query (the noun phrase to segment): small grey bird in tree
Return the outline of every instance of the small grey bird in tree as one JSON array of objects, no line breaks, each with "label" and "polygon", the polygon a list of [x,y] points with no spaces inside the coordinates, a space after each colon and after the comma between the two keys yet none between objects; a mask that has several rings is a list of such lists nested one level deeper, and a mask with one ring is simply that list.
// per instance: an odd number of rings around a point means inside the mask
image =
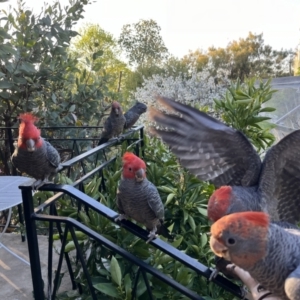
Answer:
[{"label": "small grey bird in tree", "polygon": [[126,120],[124,115],[123,114],[122,109],[120,105],[117,101],[113,101],[112,105],[111,106],[111,111],[109,117],[106,119],[100,139],[98,143],[98,146],[102,144],[107,142],[111,138],[119,136],[123,131]]},{"label": "small grey bird in tree", "polygon": [[19,172],[23,172],[36,179],[36,180],[33,184],[33,188],[37,189],[43,185],[50,182],[49,177],[53,176],[62,168],[60,156],[57,150],[48,142],[43,139],[40,134],[40,130],[33,124],[39,119],[30,113],[25,113],[20,115],[21,123],[19,127],[19,134],[16,148],[11,158],[13,165],[17,168]]},{"label": "small grey bird in tree", "polygon": [[147,107],[144,103],[138,102],[128,110],[124,115],[126,120],[124,127],[124,129],[130,129],[138,120],[141,115],[147,111]]},{"label": "small grey bird in tree", "polygon": [[120,220],[129,217],[146,226],[147,230],[150,231],[147,242],[147,243],[157,236],[155,234],[161,234],[168,238],[172,238],[168,230],[163,224],[164,218],[164,207],[157,189],[154,184],[149,181],[146,177],[146,165],[144,161],[132,153],[126,152],[123,156],[123,162],[122,177],[119,184],[117,194],[117,205],[120,216],[115,220]]}]

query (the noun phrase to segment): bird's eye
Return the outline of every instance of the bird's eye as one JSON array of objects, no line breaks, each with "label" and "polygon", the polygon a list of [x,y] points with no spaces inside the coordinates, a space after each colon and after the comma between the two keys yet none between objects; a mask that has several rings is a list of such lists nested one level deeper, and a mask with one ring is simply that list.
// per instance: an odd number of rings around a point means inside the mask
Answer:
[{"label": "bird's eye", "polygon": [[130,166],[129,171],[132,171],[132,168]]},{"label": "bird's eye", "polygon": [[229,238],[227,241],[229,245],[234,245],[236,242],[234,238]]}]

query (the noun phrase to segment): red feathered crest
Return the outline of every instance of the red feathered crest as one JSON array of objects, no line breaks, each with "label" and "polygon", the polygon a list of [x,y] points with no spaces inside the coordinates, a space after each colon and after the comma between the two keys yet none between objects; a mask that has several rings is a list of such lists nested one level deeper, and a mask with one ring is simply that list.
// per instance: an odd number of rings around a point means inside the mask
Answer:
[{"label": "red feathered crest", "polygon": [[22,113],[21,115],[20,113],[19,119],[24,122],[27,123],[34,123],[38,121],[39,119],[37,117],[30,113]]},{"label": "red feathered crest", "polygon": [[125,152],[122,159],[123,163],[124,164],[129,163],[133,163],[140,167],[141,168],[146,169],[146,165],[144,161],[132,153],[130,152]]}]

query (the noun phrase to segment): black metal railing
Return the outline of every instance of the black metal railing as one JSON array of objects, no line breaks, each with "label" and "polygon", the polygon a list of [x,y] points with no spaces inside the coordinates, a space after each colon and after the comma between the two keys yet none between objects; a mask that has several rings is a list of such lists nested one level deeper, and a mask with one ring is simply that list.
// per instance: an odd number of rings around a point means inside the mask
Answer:
[{"label": "black metal railing", "polygon": [[[187,297],[191,299],[205,299],[193,291],[143,261],[119,246],[75,219],[68,217],[58,216],[56,206],[57,200],[64,196],[68,196],[77,201],[78,206],[82,206],[88,210],[92,210],[114,223],[118,213],[85,194],[82,188],[84,181],[97,173],[102,174],[102,170],[115,162],[116,157],[113,157],[108,160],[103,162],[98,166],[86,173],[71,185],[62,185],[50,184],[42,186],[39,190],[56,192],[56,194],[34,209],[31,183],[32,185],[32,180],[21,186],[28,244],[33,286],[35,298],[40,300],[45,299],[39,254],[39,248],[37,236],[37,221],[44,221],[48,222],[49,241],[48,248],[48,278],[47,300],[55,299],[58,287],[63,259],[65,259],[72,284],[73,289],[77,288],[68,252],[64,252],[66,244],[68,231],[71,234],[76,250],[78,260],[81,264],[84,275],[85,275],[92,299],[97,299],[97,295],[93,286],[91,277],[88,271],[86,262],[77,238],[75,234],[75,230],[80,230],[100,244],[113,251],[132,263],[138,267],[131,299],[134,299],[138,281],[141,275],[145,283],[150,299],[154,299],[151,288],[146,275],[148,273],[157,278]],[[68,170],[88,157],[96,154],[113,145],[126,141],[135,148],[136,154],[143,153],[143,126],[139,126],[133,130],[124,134],[117,140],[112,140],[107,143],[94,148],[71,159],[63,164],[64,168]],[[156,238],[150,242],[152,246],[170,256],[208,280],[212,272],[212,270],[191,257],[182,252],[160,239]],[[238,286],[222,276],[218,275],[211,281],[241,299],[244,295],[243,290]],[[60,236],[62,244],[57,268],[52,286],[53,254],[53,231],[55,223]],[[136,236],[146,241],[148,238],[148,232],[130,221],[124,220],[117,223]],[[139,138],[135,139],[129,138],[137,130],[140,134]],[[49,214],[42,214],[47,209],[49,209]]]}]

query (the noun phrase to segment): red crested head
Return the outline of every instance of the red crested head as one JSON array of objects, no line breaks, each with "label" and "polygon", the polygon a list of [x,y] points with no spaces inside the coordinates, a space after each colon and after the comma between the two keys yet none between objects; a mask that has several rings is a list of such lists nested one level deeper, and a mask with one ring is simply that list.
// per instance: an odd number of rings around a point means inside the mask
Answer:
[{"label": "red crested head", "polygon": [[38,148],[42,146],[42,140],[40,135],[40,131],[34,124],[38,119],[38,118],[30,113],[22,113],[24,114],[20,114],[19,118],[21,121],[21,125],[20,123],[19,130],[18,147],[24,148],[28,148],[29,151],[33,151],[34,148]]},{"label": "red crested head", "polygon": [[122,109],[119,103],[120,102],[114,101],[113,100],[111,112],[113,113],[117,116],[122,113]]},{"label": "red crested head", "polygon": [[207,210],[208,214],[208,218],[213,222],[215,222],[226,214],[231,203],[232,191],[232,187],[230,186],[222,186],[213,193],[210,198],[208,202],[208,206]]},{"label": "red crested head", "polygon": [[142,181],[145,177],[146,179],[146,165],[144,161],[132,153],[128,152],[126,152],[123,156],[122,160],[123,162],[123,170],[122,174],[124,179],[135,179],[138,181]]},{"label": "red crested head", "polygon": [[246,211],[248,212],[243,212],[235,213],[222,217],[211,226],[211,234],[215,237],[219,237],[222,232],[228,230],[232,233],[238,234],[246,239],[250,236],[250,232],[254,229],[263,228],[267,229],[269,225],[269,217],[266,213],[262,212]]},{"label": "red crested head", "polygon": [[252,267],[266,255],[267,251],[269,220],[268,215],[263,212],[256,212],[248,211],[244,212],[234,213],[223,217],[214,223],[211,227],[210,247],[217,256],[221,256],[242,268],[246,270]]}]

